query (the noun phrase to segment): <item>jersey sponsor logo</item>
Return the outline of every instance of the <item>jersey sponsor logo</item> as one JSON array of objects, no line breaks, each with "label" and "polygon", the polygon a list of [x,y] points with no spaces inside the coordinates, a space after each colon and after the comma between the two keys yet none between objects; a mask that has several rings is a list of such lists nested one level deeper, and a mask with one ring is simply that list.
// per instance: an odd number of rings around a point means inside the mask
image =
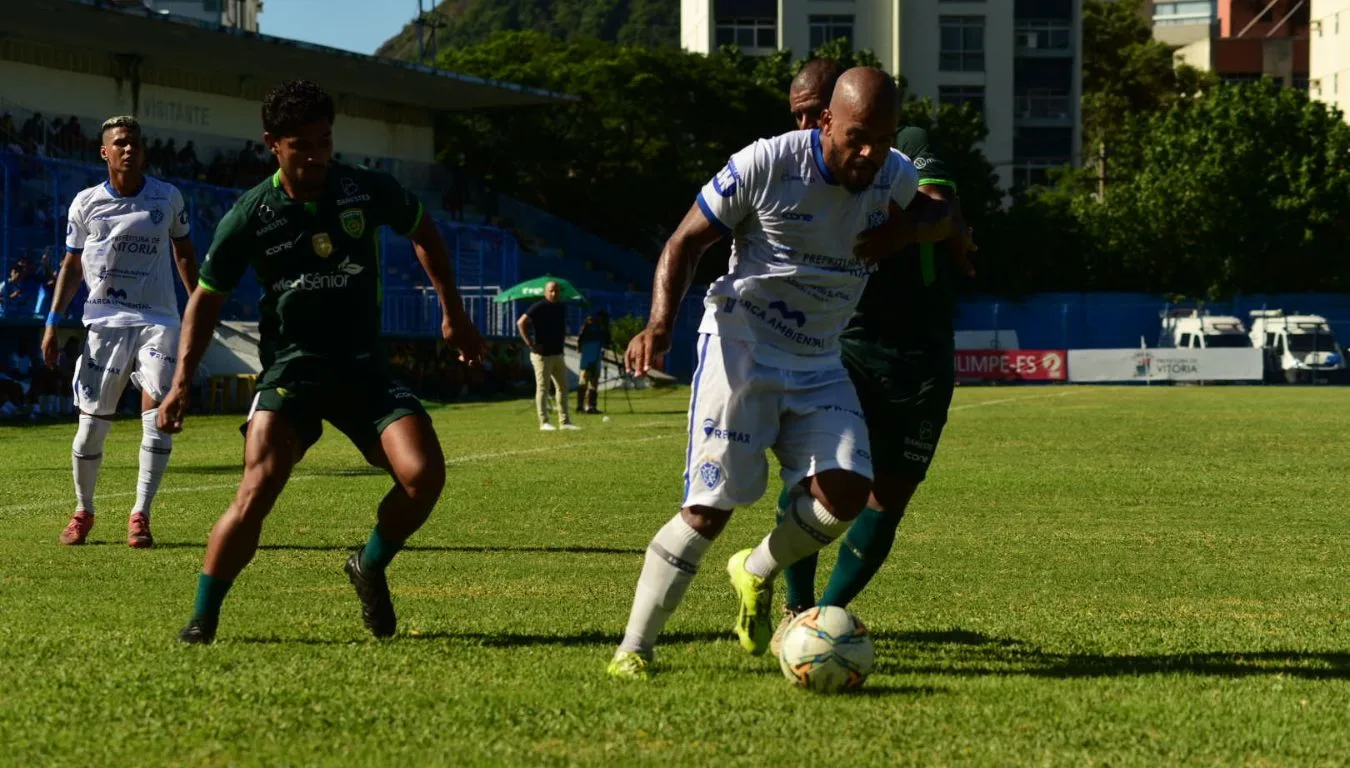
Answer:
[{"label": "jersey sponsor logo", "polygon": [[795,221],[810,222],[814,220],[814,215],[806,213],[801,213],[791,210],[781,212],[781,217],[786,220]]},{"label": "jersey sponsor logo", "polygon": [[733,431],[724,429],[719,426],[714,419],[708,418],[703,421],[702,427],[706,438],[746,444],[751,443],[751,436],[749,432]]},{"label": "jersey sponsor logo", "polygon": [[150,358],[160,360],[169,364],[176,364],[177,360],[175,357],[165,354],[153,346],[147,349],[147,354]]},{"label": "jersey sponsor logo", "polygon": [[153,256],[160,253],[161,241],[159,237],[131,235],[120,235],[113,238],[107,249],[114,253]]},{"label": "jersey sponsor logo", "polygon": [[311,239],[313,249],[315,254],[322,258],[326,258],[331,255],[333,248],[332,242],[330,236],[326,233],[316,233]]},{"label": "jersey sponsor logo", "polygon": [[275,220],[255,231],[255,236],[262,236],[270,233],[288,224],[288,220],[285,217]]},{"label": "jersey sponsor logo", "polygon": [[303,231],[294,240],[281,242],[266,249],[265,256],[272,256],[291,249],[295,246],[304,235]]},{"label": "jersey sponsor logo", "polygon": [[128,297],[127,291],[109,286],[104,292],[103,297],[89,297],[86,301],[86,305],[114,305],[137,311],[146,311],[152,309],[151,305],[144,303],[136,303],[127,301]]},{"label": "jersey sponsor logo", "polygon": [[160,208],[155,208],[150,213],[150,219],[154,225],[158,225],[162,223],[165,217],[164,213]]},{"label": "jersey sponsor logo", "polygon": [[86,367],[90,370],[100,373],[110,373],[114,375],[120,375],[122,369],[112,366],[104,366],[99,364],[92,358],[86,357],[85,360]]},{"label": "jersey sponsor logo", "polygon": [[905,451],[901,454],[905,460],[923,464],[929,464],[929,459],[927,456],[910,451]]},{"label": "jersey sponsor logo", "polygon": [[348,205],[358,202],[367,202],[371,200],[370,194],[362,193],[358,184],[352,179],[348,177],[344,177],[340,180],[340,184],[344,197],[335,203],[339,206]]},{"label": "jersey sponsor logo", "polygon": [[360,238],[363,234],[365,230],[365,220],[363,210],[356,208],[351,208],[340,212],[339,219],[343,230],[350,238]]},{"label": "jersey sponsor logo", "polygon": [[920,156],[912,159],[912,163],[917,170],[921,170],[930,164],[931,161],[929,157]]},{"label": "jersey sponsor logo", "polygon": [[71,237],[75,231],[75,227],[72,221],[67,223],[66,231],[67,237]]},{"label": "jersey sponsor logo", "polygon": [[786,283],[799,290],[818,301],[832,301],[853,302],[853,293],[838,289],[821,286],[808,285],[793,277],[783,278]]},{"label": "jersey sponsor logo", "polygon": [[903,440],[905,445],[919,450],[932,451],[935,449],[935,444],[929,441],[917,440],[906,436]]},{"label": "jersey sponsor logo", "polygon": [[810,182],[809,177],[804,177],[803,175],[789,171],[784,173],[780,176],[780,182],[785,183],[801,183],[806,184]]},{"label": "jersey sponsor logo", "polygon": [[796,323],[797,327],[800,328],[806,324],[807,320],[805,313],[801,311],[792,309],[784,302],[780,300],[776,300],[768,305],[768,309],[777,311],[784,320],[790,320]]},{"label": "jersey sponsor logo", "polygon": [[722,312],[730,314],[738,305],[752,316],[762,321],[789,341],[802,346],[825,350],[829,345],[824,338],[804,333],[799,330],[800,324],[789,325],[787,320],[797,321],[799,316],[802,325],[806,322],[806,314],[788,309],[782,302],[773,302],[782,305],[782,309],[772,306],[781,316],[786,308],[791,316],[783,317],[772,317],[766,309],[744,298],[727,297]]},{"label": "jersey sponsor logo", "polygon": [[847,408],[832,404],[826,404],[819,407],[823,411],[830,412],[845,413],[861,419],[863,418],[863,414],[858,410]]},{"label": "jersey sponsor logo", "polygon": [[271,287],[274,292],[279,293],[290,291],[310,291],[336,289],[343,289],[347,287],[350,276],[357,275],[364,271],[364,267],[358,264],[352,263],[349,258],[345,258],[336,266],[336,273],[304,273],[292,279],[283,278],[274,282]]},{"label": "jersey sponsor logo", "polygon": [[725,198],[732,197],[735,193],[739,175],[735,167],[734,162],[728,160],[728,164],[712,179],[712,185],[715,191],[721,196]]},{"label": "jersey sponsor logo", "polygon": [[925,420],[920,423],[919,432],[919,440],[929,441],[932,440],[934,431],[933,422]]},{"label": "jersey sponsor logo", "polygon": [[187,226],[189,219],[188,212],[186,208],[184,208],[178,213],[177,218],[180,225]]},{"label": "jersey sponsor logo", "polygon": [[866,227],[868,229],[872,229],[885,223],[888,217],[886,209],[878,209],[868,213]]},{"label": "jersey sponsor logo", "polygon": [[146,271],[103,266],[98,270],[97,278],[100,282],[110,277],[116,278],[137,279],[149,276],[152,272]]}]

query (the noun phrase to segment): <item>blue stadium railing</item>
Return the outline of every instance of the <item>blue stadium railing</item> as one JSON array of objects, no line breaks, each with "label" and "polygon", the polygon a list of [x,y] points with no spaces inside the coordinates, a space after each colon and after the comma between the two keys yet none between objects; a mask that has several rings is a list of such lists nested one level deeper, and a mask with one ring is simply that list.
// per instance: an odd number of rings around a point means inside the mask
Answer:
[{"label": "blue stadium railing", "polygon": [[[103,167],[0,151],[0,280],[8,275],[9,265],[24,256],[37,266],[47,251],[49,269],[58,269],[64,250],[65,219],[71,200],[80,190],[101,183],[106,177]],[[512,235],[498,228],[437,221],[449,247],[467,310],[487,333],[511,335],[513,325],[503,325],[503,310],[484,298],[519,280],[519,246]],[[386,334],[407,336],[435,334],[439,326],[439,311],[428,315],[427,305],[437,305],[409,241],[382,229],[381,233],[384,327]],[[217,223],[242,191],[175,179],[189,208],[193,241],[199,255],[205,255]],[[228,320],[256,321],[261,290],[250,272],[232,294],[222,317]],[[0,316],[9,321],[45,317],[51,302],[45,287],[36,287],[33,298],[17,306],[0,301]],[[73,323],[78,322],[83,302],[78,295],[67,318]],[[180,307],[186,303],[186,294],[179,285]]]}]

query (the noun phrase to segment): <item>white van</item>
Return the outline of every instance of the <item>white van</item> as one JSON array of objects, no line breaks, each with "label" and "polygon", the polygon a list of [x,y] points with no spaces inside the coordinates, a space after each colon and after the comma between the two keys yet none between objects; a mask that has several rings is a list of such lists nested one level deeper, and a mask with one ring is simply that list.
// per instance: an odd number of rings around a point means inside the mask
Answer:
[{"label": "white van", "polygon": [[1254,346],[1239,317],[1202,314],[1197,308],[1170,309],[1162,316],[1162,333],[1159,346],[1196,349],[1217,348],[1248,348]]},{"label": "white van", "polygon": [[1252,318],[1250,337],[1252,345],[1265,350],[1267,378],[1275,380],[1282,379],[1290,383],[1324,381],[1340,378],[1347,367],[1344,354],[1325,318],[1315,315],[1285,315],[1282,310],[1255,310],[1250,313]]}]

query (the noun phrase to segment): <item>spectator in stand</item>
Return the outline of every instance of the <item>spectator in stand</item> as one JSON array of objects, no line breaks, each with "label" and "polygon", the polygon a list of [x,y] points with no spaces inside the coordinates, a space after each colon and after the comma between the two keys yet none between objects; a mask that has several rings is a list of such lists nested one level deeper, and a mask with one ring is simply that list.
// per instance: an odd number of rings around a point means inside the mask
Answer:
[{"label": "spectator in stand", "polygon": [[566,334],[566,310],[560,285],[553,280],[545,285],[544,299],[531,306],[517,321],[519,336],[531,350],[531,361],[535,370],[536,388],[536,408],[541,431],[554,431],[555,427],[549,422],[547,407],[550,382],[556,391],[556,402],[560,420],[559,429],[574,430],[581,428],[571,422],[567,406],[566,368],[564,357],[564,342]]},{"label": "spectator in stand", "polygon": [[163,174],[167,176],[177,176],[177,163],[178,149],[174,138],[169,138],[163,150],[163,155],[160,163]]},{"label": "spectator in stand", "polygon": [[41,113],[34,113],[22,126],[20,137],[25,145],[25,150],[31,153],[36,152],[37,147],[45,142],[46,132],[46,125]]},{"label": "spectator in stand", "polygon": [[155,176],[163,176],[163,167],[164,147],[162,139],[156,138],[151,146],[147,151],[145,155],[145,161],[149,174]]},{"label": "spectator in stand", "polygon": [[200,164],[197,156],[193,140],[188,140],[177,156],[178,172],[179,176],[198,180]]},{"label": "spectator in stand", "polygon": [[[40,367],[34,357],[32,348],[26,338],[19,340],[16,349],[10,356],[6,369],[6,373],[10,379],[17,383],[22,391],[24,397],[17,405],[22,406],[26,404],[33,387],[33,376],[34,370]],[[35,416],[38,410],[34,408],[33,412]]]},{"label": "spectator in stand", "polygon": [[587,414],[598,414],[598,389],[602,373],[604,352],[611,344],[608,313],[602,309],[586,319],[579,333],[577,344],[580,357],[580,386],[577,393],[577,412]]},{"label": "spectator in stand", "polygon": [[0,117],[0,144],[7,148],[12,148],[19,144],[19,137],[17,127],[14,122],[12,114],[8,112],[4,112]]},{"label": "spectator in stand", "polygon": [[0,284],[0,297],[6,314],[13,315],[33,311],[36,301],[39,284],[28,260],[21,257],[10,266],[8,279]]},{"label": "spectator in stand", "polygon": [[218,186],[232,186],[233,179],[230,172],[230,168],[223,154],[218,151],[207,171],[206,178],[208,183]]}]

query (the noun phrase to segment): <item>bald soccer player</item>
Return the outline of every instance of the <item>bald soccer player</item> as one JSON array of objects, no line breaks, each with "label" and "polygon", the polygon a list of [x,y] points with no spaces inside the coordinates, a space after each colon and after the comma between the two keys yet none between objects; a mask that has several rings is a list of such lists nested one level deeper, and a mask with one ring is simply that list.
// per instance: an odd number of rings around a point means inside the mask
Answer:
[{"label": "bald soccer player", "polygon": [[816,129],[760,140],[736,153],[703,190],[665,247],[658,265],[649,324],[627,347],[627,366],[637,375],[646,374],[654,357],[668,351],[676,312],[703,252],[723,236],[732,238],[731,269],[711,286],[706,297],[689,411],[689,434],[681,509],[657,533],[648,548],[626,631],[607,672],[618,679],[649,678],[656,637],[683,597],[707,549],[724,528],[734,508],[755,502],[767,489],[768,449],[777,454],[785,485],[806,487],[784,519],[755,547],[736,552],[727,566],[740,606],[734,629],[743,648],[756,656],[767,650],[772,636],[772,583],[779,570],[818,551],[844,532],[868,503],[872,473],[867,433],[855,391],[840,358],[839,337],[854,312],[873,264],[918,239],[936,241],[949,237],[951,222],[942,211],[920,220],[903,213],[917,195],[919,175],[912,163],[891,149],[900,109],[894,80],[878,69],[857,68],[842,74]]},{"label": "bald soccer player", "polygon": [[[957,270],[967,271],[966,238],[955,236],[940,244],[914,243],[896,256],[883,260],[869,279],[860,301],[840,340],[842,359],[859,396],[870,442],[874,479],[867,507],[853,522],[841,542],[838,558],[819,604],[846,607],[866,586],[889,555],[908,502],[925,477],[944,427],[954,387],[954,282]],[[919,195],[949,205],[959,233],[963,230],[955,186],[923,129],[909,127],[898,132],[895,149],[909,158],[919,170]],[[799,128],[813,129],[841,71],[834,61],[819,58],[808,63],[790,86],[789,105]],[[814,586],[818,556],[813,554],[785,568],[786,597],[785,614],[770,646],[776,652],[786,628],[796,614],[816,604]],[[779,497],[779,518],[788,515],[796,500],[808,491],[802,486],[788,484]]]}]

